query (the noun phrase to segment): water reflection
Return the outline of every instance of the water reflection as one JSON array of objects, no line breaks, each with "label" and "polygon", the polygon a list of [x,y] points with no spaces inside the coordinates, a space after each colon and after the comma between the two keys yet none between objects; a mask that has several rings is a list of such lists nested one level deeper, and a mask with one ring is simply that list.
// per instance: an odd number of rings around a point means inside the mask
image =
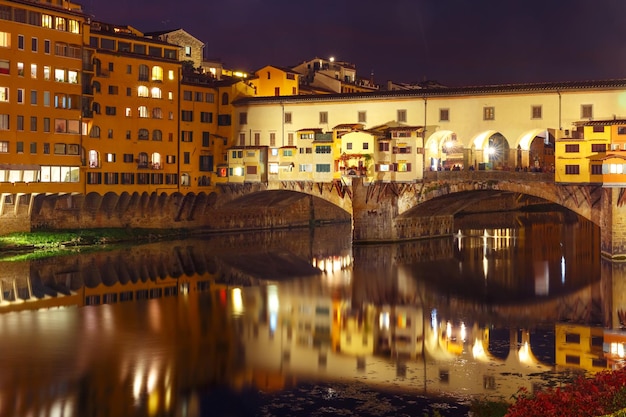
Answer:
[{"label": "water reflection", "polygon": [[108,415],[215,415],[215,404],[206,399],[221,386],[232,392],[278,392],[305,380],[341,381],[423,395],[483,396],[509,399],[521,386],[531,389],[561,380],[558,371],[594,371],[620,366],[624,355],[626,265],[600,261],[598,246],[599,232],[587,222],[535,217],[513,229],[462,229],[455,237],[388,245],[351,246],[349,231],[333,228],[234,235],[146,245],[30,262],[1,262],[2,311],[13,313],[0,315],[0,416],[23,415],[103,416]]}]

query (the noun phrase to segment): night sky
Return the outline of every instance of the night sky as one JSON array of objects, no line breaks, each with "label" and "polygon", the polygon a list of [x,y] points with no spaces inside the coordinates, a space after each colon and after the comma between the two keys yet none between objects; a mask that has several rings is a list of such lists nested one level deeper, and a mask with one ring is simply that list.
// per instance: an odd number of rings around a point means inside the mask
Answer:
[{"label": "night sky", "polygon": [[399,82],[434,80],[449,86],[626,78],[626,1],[620,0],[255,0],[78,0],[85,12],[102,21],[133,26],[144,32],[182,28],[206,44],[205,56],[221,60],[226,68],[252,71],[269,64],[289,67],[315,57],[331,57],[356,64],[358,76],[368,78],[373,71],[376,83],[383,84],[390,79]]}]

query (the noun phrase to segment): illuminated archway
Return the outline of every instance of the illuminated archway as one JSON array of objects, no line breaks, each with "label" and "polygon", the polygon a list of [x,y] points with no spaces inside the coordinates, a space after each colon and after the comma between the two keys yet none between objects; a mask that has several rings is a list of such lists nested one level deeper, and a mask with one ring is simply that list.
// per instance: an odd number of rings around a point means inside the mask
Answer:
[{"label": "illuminated archway", "polygon": [[434,133],[426,140],[425,151],[425,169],[436,170],[440,167],[442,168],[455,165],[463,165],[463,144],[458,141],[455,132],[448,130],[441,130]]}]

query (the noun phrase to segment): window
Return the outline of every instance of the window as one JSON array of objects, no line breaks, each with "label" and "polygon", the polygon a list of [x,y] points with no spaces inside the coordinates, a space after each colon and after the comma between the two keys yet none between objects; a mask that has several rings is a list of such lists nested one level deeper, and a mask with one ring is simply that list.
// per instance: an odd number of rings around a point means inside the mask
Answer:
[{"label": "window", "polygon": [[143,129],[139,129],[138,134],[138,140],[148,140],[149,138],[149,132],[147,129],[141,128]]},{"label": "window", "polygon": [[229,103],[229,97],[228,93],[223,93],[222,95],[221,104],[224,105],[228,105]]},{"label": "window", "polygon": [[201,115],[200,119],[201,123],[212,123],[212,112],[201,112],[200,115]]},{"label": "window", "polygon": [[239,124],[241,125],[243,125],[247,124],[247,112],[240,112],[239,115]]},{"label": "window", "polygon": [[442,121],[449,121],[449,109],[445,108],[441,108],[439,111],[439,120]]},{"label": "window", "polygon": [[49,107],[50,105],[50,92],[48,91],[44,91],[43,94],[43,105]]},{"label": "window", "polygon": [[92,138],[100,138],[100,127],[95,125],[93,126],[92,127],[89,136]]},{"label": "window", "polygon": [[212,93],[205,93],[205,102],[210,103],[214,103],[214,94]]},{"label": "window", "polygon": [[47,66],[44,66],[43,69],[43,76],[44,80],[49,81],[51,76],[51,67]]},{"label": "window", "polygon": [[181,131],[181,141],[184,142],[192,142],[193,140],[193,132],[191,131]]},{"label": "window", "polygon": [[193,99],[193,92],[189,90],[184,90],[183,93],[183,100],[188,101],[192,101]]},{"label": "window", "polygon": [[0,74],[4,74],[6,75],[10,74],[10,61],[6,60],[0,60]]},{"label": "window", "polygon": [[495,118],[495,108],[493,107],[484,107],[483,110],[483,120],[494,120]]},{"label": "window", "polygon": [[618,126],[617,131],[617,132],[619,135],[623,135],[626,134],[626,126]]},{"label": "window", "polygon": [[148,81],[149,75],[149,68],[147,65],[141,64],[140,66],[139,64],[138,79],[140,81]]},{"label": "window", "polygon": [[31,105],[37,105],[37,96],[38,98],[37,91],[35,90],[31,90],[30,95],[30,101]]},{"label": "window", "polygon": [[276,134],[275,132],[271,132],[270,135],[270,146],[276,146]]},{"label": "window", "polygon": [[23,131],[24,129],[24,116],[22,115],[18,115],[17,118],[17,125],[16,129],[19,131]]},{"label": "window", "polygon": [[284,115],[284,123],[287,124],[291,124],[292,122],[292,113],[290,112],[285,112]]},{"label": "window", "polygon": [[163,81],[163,68],[159,66],[154,66],[152,69],[152,81]]},{"label": "window", "polygon": [[37,143],[35,142],[31,142],[30,145],[30,150],[29,150],[31,154],[36,154],[37,152]]},{"label": "window", "polygon": [[162,97],[162,93],[161,89],[157,87],[153,87],[151,90],[151,96],[152,98],[161,99]]},{"label": "window", "polygon": [[327,124],[328,122],[328,113],[326,112],[319,112],[319,123],[322,124]]},{"label": "window", "polygon": [[366,112],[364,111],[359,111],[357,117],[358,122],[361,123],[366,123]]},{"label": "window", "polygon": [[32,132],[36,132],[37,130],[37,117],[35,116],[31,116],[30,119],[30,131]]},{"label": "window", "polygon": [[24,50],[24,36],[22,35],[18,35],[18,49],[20,50]]},{"label": "window", "polygon": [[193,111],[187,110],[181,110],[181,120],[187,122],[192,122],[193,120]]},{"label": "window", "polygon": [[565,147],[565,152],[568,153],[578,153],[579,151],[579,144],[566,144]]},{"label": "window", "polygon": [[24,63],[20,62],[18,62],[17,65],[17,75],[20,76],[24,76]]},{"label": "window", "polygon": [[111,95],[117,95],[119,90],[118,86],[110,85],[109,84],[108,90],[108,94]]},{"label": "window", "polygon": [[188,152],[184,152],[183,155],[183,163],[185,164],[189,164],[190,162],[190,153]]},{"label": "window", "polygon": [[146,106],[139,106],[138,109],[139,117],[142,118],[148,118],[148,110]]},{"label": "window", "polygon": [[44,117],[43,122],[43,130],[45,133],[49,133],[50,131],[51,122],[50,124],[50,118],[46,117]]},{"label": "window", "polygon": [[294,135],[291,131],[289,134],[288,132],[288,146],[293,146],[294,144]]},{"label": "window", "polygon": [[591,167],[591,174],[594,175],[600,175],[603,173],[601,164],[592,164]]},{"label": "window", "polygon": [[531,119],[541,119],[542,117],[542,106],[540,105],[534,105],[532,106],[531,107]]},{"label": "window", "polygon": [[11,46],[11,41],[10,43],[11,35],[11,34],[7,32],[1,32],[0,30],[0,47],[5,47],[7,48]]},{"label": "window", "polygon": [[239,136],[239,145],[241,146],[245,146],[245,133],[240,133]]},{"label": "window", "polygon": [[33,37],[32,39],[31,37],[31,51],[33,52],[37,52],[38,50],[38,39]]},{"label": "window", "polygon": [[45,40],[44,41],[44,53],[46,54],[50,54],[51,46],[51,41],[47,39]]},{"label": "window", "polygon": [[57,30],[61,31],[65,31],[66,29],[66,22],[65,18],[61,17],[55,17],[55,26]]},{"label": "window", "polygon": [[330,164],[316,164],[316,168],[315,172],[323,172],[327,173],[331,172],[330,168]]},{"label": "window", "polygon": [[591,147],[591,151],[594,152],[599,152],[601,153],[606,152],[606,144],[592,144]]},{"label": "window", "polygon": [[406,122],[407,118],[407,115],[406,110],[402,109],[403,110],[397,110],[397,121],[400,122]]},{"label": "window", "polygon": [[152,135],[152,140],[155,141],[162,141],[162,131],[158,129],[154,129]]},{"label": "window", "polygon": [[9,115],[7,114],[0,114],[0,130],[9,130]]},{"label": "window", "polygon": [[605,131],[605,126],[598,125],[594,125],[593,128],[593,132],[596,133],[604,133]]},{"label": "window", "polygon": [[137,91],[138,97],[149,97],[149,90],[147,86],[139,86]]},{"label": "window", "polygon": [[590,104],[583,104],[585,105],[581,105],[581,118],[585,118],[589,119],[593,118],[593,106]]},{"label": "window", "polygon": [[8,102],[9,100],[9,88],[7,87],[0,87],[0,102]]},{"label": "window", "polygon": [[108,129],[107,134],[107,138],[109,139],[113,139],[113,129]]},{"label": "window", "polygon": [[379,142],[379,151],[384,152],[388,152],[390,148],[389,143],[390,142]]},{"label": "window", "polygon": [[30,67],[30,76],[32,79],[36,79],[37,77],[37,64],[31,64]]},{"label": "window", "polygon": [[365,142],[364,142],[362,146],[363,150],[368,150],[369,148],[369,143]]},{"label": "window", "polygon": [[108,115],[116,115],[116,107],[112,106],[106,106],[105,109],[105,114]]},{"label": "window", "polygon": [[210,145],[210,132],[203,131],[202,134],[202,146],[205,147],[209,147]]},{"label": "window", "polygon": [[7,141],[0,141],[0,153],[8,153],[9,151],[9,142]]},{"label": "window", "polygon": [[568,175],[578,175],[580,172],[579,165],[566,165],[565,168],[565,174]]}]

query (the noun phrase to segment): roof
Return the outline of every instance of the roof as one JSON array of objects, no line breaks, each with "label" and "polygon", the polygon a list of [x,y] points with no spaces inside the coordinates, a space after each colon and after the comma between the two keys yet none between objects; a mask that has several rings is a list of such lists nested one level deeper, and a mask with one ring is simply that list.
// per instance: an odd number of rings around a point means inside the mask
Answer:
[{"label": "roof", "polygon": [[304,128],[297,130],[297,132],[310,131],[316,132],[317,133],[321,133],[322,131],[322,129],[320,128]]},{"label": "roof", "polygon": [[364,126],[363,124],[359,123],[347,123],[343,124],[340,124],[333,127],[333,130],[362,130]]},{"label": "roof", "polygon": [[577,126],[599,126],[622,125],[626,125],[626,119],[605,119],[603,120],[592,120],[575,122],[574,125]]},{"label": "roof", "polygon": [[270,67],[277,69],[286,73],[299,74],[299,73],[290,68],[286,67],[279,66],[269,64],[271,65],[266,65],[254,71],[255,73],[265,68]]},{"label": "roof", "polygon": [[321,101],[347,101],[398,98],[418,98],[463,96],[505,94],[516,94],[545,92],[560,93],[569,91],[610,89],[626,89],[626,79],[610,79],[608,80],[599,80],[577,81],[513,84],[455,87],[430,87],[415,90],[374,91],[368,92],[323,94],[319,95],[277,96],[261,97],[247,97],[236,100],[233,104],[244,104],[248,105],[256,103],[265,104],[308,102]]}]

